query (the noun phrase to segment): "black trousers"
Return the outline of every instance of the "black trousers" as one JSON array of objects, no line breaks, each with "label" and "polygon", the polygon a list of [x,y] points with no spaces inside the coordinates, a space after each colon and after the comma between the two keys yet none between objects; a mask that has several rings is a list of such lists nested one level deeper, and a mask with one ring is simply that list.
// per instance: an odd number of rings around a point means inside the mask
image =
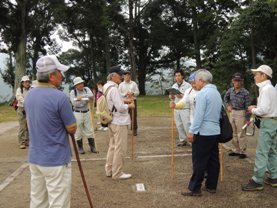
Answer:
[{"label": "black trousers", "polygon": [[218,180],[220,167],[219,160],[218,138],[218,135],[212,136],[208,136],[194,135],[194,141],[192,144],[192,153],[193,173],[189,183],[188,189],[191,191],[196,192],[201,190],[202,180],[203,182],[205,173],[207,174],[206,183],[205,181],[205,186],[210,189],[216,189],[217,187]]},{"label": "black trousers", "polygon": [[[134,129],[136,132],[138,127],[137,120],[137,101],[135,98],[134,102],[135,106],[134,111]],[[129,112],[131,120],[132,122],[132,109],[129,109]]]}]

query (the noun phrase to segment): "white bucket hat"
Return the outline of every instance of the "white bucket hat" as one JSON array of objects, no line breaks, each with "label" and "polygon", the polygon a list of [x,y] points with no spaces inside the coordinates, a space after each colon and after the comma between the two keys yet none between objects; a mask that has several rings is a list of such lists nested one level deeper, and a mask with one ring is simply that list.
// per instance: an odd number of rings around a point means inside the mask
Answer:
[{"label": "white bucket hat", "polygon": [[36,61],[36,66],[37,72],[46,72],[57,69],[58,70],[63,72],[68,70],[69,68],[69,67],[60,63],[55,55],[47,55],[38,59],[37,63]]},{"label": "white bucket hat", "polygon": [[252,72],[261,72],[267,75],[271,78],[272,78],[272,69],[267,65],[262,65],[260,66],[256,69],[251,69]]},{"label": "white bucket hat", "polygon": [[73,84],[75,87],[77,84],[84,83],[84,80],[80,77],[76,77],[75,79],[74,77]]},{"label": "white bucket hat", "polygon": [[21,82],[28,81],[30,81],[29,77],[26,75],[21,78]]}]

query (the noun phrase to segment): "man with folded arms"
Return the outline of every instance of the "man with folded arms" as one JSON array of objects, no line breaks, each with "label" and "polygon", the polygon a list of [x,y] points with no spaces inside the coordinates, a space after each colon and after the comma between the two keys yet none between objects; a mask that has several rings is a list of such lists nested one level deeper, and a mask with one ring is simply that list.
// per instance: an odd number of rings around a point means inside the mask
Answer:
[{"label": "man with folded arms", "polygon": [[237,156],[241,159],[247,158],[246,154],[247,144],[247,139],[245,136],[246,131],[242,129],[246,122],[246,116],[250,117],[248,116],[250,115],[245,113],[247,109],[250,104],[249,92],[242,86],[243,84],[243,80],[244,80],[241,74],[237,72],[233,75],[232,80],[233,87],[229,89],[226,93],[224,97],[224,103],[227,108],[227,110],[230,114],[229,119],[233,129],[233,136],[232,143],[234,147],[234,148],[230,154],[229,152],[229,156]]}]

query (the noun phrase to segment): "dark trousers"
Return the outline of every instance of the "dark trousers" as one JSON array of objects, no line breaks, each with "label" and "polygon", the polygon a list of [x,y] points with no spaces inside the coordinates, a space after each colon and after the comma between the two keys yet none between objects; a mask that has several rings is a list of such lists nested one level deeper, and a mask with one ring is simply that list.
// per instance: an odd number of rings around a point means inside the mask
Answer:
[{"label": "dark trousers", "polygon": [[201,190],[201,185],[204,178],[205,172],[207,175],[206,181],[205,186],[210,189],[216,189],[218,181],[220,167],[219,160],[219,152],[217,138],[218,140],[218,135],[212,136],[208,136],[194,135],[194,141],[192,144],[192,153],[193,173],[189,183],[188,189],[191,191],[196,192]]},{"label": "dark trousers", "polygon": [[[134,110],[134,129],[136,132],[138,127],[137,122],[137,100],[134,100],[135,107]],[[131,120],[131,122],[133,118],[132,117],[132,109],[129,109],[129,112]]]}]

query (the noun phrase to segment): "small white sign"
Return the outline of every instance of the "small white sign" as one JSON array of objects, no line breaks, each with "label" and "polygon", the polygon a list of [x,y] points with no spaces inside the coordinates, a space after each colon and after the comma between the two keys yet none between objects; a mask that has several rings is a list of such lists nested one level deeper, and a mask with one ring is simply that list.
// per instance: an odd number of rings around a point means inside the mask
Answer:
[{"label": "small white sign", "polygon": [[139,192],[145,192],[146,191],[145,187],[143,183],[137,183],[136,186],[136,191]]}]

